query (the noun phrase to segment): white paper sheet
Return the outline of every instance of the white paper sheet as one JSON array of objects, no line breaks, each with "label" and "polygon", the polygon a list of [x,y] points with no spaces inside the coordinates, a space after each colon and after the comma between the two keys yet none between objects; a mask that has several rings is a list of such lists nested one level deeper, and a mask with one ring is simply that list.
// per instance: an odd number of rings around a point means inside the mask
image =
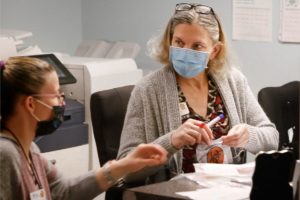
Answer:
[{"label": "white paper sheet", "polygon": [[194,164],[196,173],[190,173],[181,175],[195,182],[204,187],[209,188],[224,186],[232,187],[233,186],[252,186],[252,177],[256,163],[252,162],[251,163],[241,164],[243,165],[225,164],[198,163]]},{"label": "white paper sheet", "polygon": [[279,40],[283,42],[300,42],[300,0],[281,0],[280,17],[280,27]]},{"label": "white paper sheet", "polygon": [[272,0],[233,0],[233,36],[232,36],[234,40],[240,40],[261,41],[268,41],[268,42],[272,41]]},{"label": "white paper sheet", "polygon": [[251,163],[239,164],[241,165],[233,164],[224,164],[204,163],[196,163],[194,164],[195,170],[195,172],[200,173],[207,175],[224,176],[252,176],[253,172],[254,172],[255,162],[249,162]]},{"label": "white paper sheet", "polygon": [[182,192],[177,192],[176,194],[183,196],[189,197],[190,199],[197,200],[204,200],[202,199],[209,200],[214,200],[218,199],[227,200],[238,200],[249,199],[249,196],[251,191],[251,187],[244,186],[242,187],[228,187],[224,186],[226,187],[217,187],[211,188],[199,189],[194,191]]},{"label": "white paper sheet", "polygon": [[249,199],[252,183],[252,177],[255,167],[255,162],[249,162],[251,163],[240,164],[242,165],[230,164],[220,164],[202,163],[198,163],[194,164],[196,173],[192,173],[182,174],[176,178],[187,178],[195,182],[204,187],[200,189],[193,191],[184,191],[176,192],[176,194],[189,197],[190,199],[201,200],[203,199],[208,200],[222,199],[223,200],[236,200]]}]

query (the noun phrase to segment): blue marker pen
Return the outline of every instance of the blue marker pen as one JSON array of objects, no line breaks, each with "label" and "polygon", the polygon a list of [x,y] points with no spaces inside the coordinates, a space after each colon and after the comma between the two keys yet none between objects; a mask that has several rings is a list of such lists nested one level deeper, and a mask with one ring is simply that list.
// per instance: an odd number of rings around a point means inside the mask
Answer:
[{"label": "blue marker pen", "polygon": [[223,116],[225,115],[221,114],[219,115],[209,122],[207,124],[208,127],[211,127],[212,126],[219,121],[225,117]]},{"label": "blue marker pen", "polygon": [[[225,115],[221,114],[219,115],[205,125],[209,126],[207,127],[211,127],[212,126],[219,121],[225,117],[223,116]],[[204,123],[203,123],[198,126],[201,128],[203,128],[204,127]]]}]

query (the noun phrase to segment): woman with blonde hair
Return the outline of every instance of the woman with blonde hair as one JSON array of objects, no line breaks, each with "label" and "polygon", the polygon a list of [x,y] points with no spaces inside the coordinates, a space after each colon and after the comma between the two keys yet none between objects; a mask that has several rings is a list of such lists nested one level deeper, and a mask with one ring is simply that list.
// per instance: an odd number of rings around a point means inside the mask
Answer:
[{"label": "woman with blonde hair", "polygon": [[[246,159],[246,150],[254,154],[262,150],[276,150],[278,145],[278,133],[258,103],[250,88],[244,75],[230,64],[225,37],[220,20],[215,12],[211,7],[195,3],[178,3],[175,8],[175,12],[169,21],[159,44],[155,50],[157,59],[165,66],[143,78],[135,87],[131,95],[123,128],[118,156],[120,158],[129,154],[134,147],[141,143],[161,144],[168,152],[168,163],[163,167],[151,167],[127,177],[127,181],[141,181],[156,182],[168,179],[181,173],[194,172],[193,164],[198,162],[211,163],[244,163]],[[218,123],[212,124],[208,122],[217,119]]]}]

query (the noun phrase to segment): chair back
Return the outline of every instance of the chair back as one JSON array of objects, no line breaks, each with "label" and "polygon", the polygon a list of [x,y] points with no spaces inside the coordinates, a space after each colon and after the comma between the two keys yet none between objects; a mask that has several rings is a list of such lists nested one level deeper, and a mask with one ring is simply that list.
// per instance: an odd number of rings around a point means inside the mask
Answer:
[{"label": "chair back", "polygon": [[[279,149],[286,147],[293,147],[295,155],[299,160],[299,101],[300,81],[293,81],[278,87],[267,87],[260,90],[258,94],[258,100],[263,109],[266,113],[270,120],[275,124],[277,129],[279,132]],[[293,134],[294,133],[291,141],[289,141],[289,136],[288,132],[292,130]]]},{"label": "chair back", "polygon": [[120,143],[120,138],[122,130],[127,107],[131,92],[134,86],[133,85],[125,86],[102,91],[96,92],[91,95],[91,100],[90,104],[91,116],[93,126],[93,130],[100,164],[102,166],[108,161],[116,158],[118,151]]}]

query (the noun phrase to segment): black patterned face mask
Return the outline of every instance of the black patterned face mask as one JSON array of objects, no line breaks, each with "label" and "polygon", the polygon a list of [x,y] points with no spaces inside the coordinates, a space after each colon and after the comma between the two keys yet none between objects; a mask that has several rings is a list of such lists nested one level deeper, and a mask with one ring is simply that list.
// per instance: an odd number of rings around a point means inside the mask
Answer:
[{"label": "black patterned face mask", "polygon": [[64,120],[64,116],[65,106],[54,106],[52,107],[54,115],[54,116],[51,120],[47,120],[39,121],[37,125],[36,133],[36,137],[41,136],[42,136],[53,133],[63,122]]}]

